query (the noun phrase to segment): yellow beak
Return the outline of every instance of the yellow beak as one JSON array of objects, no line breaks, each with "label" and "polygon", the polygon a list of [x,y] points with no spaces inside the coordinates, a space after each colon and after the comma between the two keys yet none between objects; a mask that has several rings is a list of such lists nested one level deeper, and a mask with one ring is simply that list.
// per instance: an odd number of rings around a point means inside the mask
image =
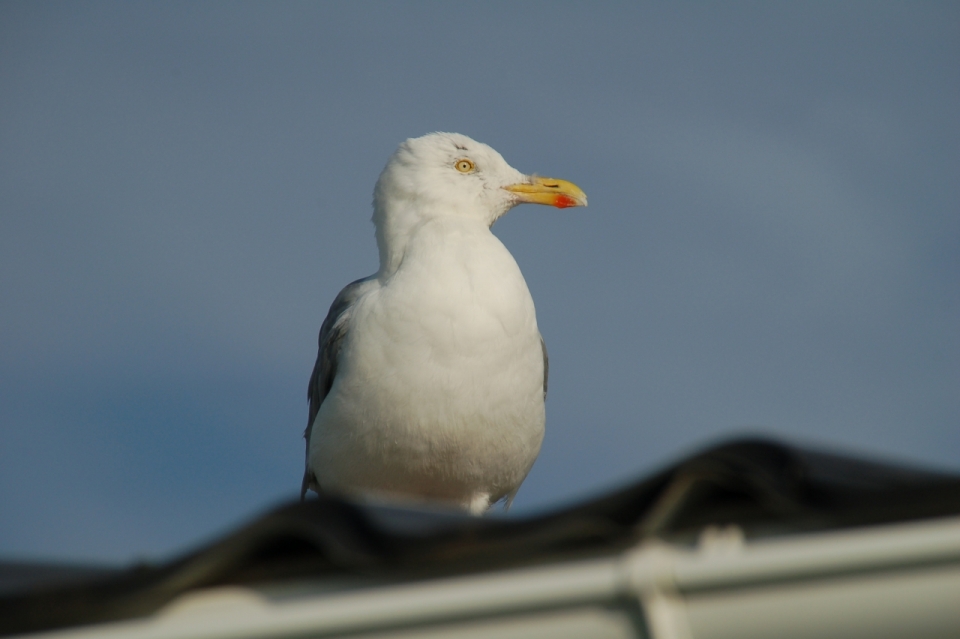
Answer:
[{"label": "yellow beak", "polygon": [[520,202],[551,205],[559,208],[563,208],[587,205],[587,198],[584,192],[577,186],[571,182],[552,178],[533,176],[530,181],[503,187],[504,189],[517,195]]}]

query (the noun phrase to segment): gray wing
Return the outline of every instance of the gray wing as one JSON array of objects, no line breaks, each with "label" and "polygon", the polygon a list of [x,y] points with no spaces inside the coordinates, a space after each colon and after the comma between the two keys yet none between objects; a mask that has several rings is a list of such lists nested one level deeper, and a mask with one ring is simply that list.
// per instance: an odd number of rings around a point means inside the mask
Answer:
[{"label": "gray wing", "polygon": [[306,492],[311,489],[319,493],[320,489],[314,473],[309,464],[310,441],[313,424],[321,404],[331,389],[336,375],[339,354],[342,343],[348,332],[354,303],[373,283],[375,275],[352,282],[343,288],[334,300],[321,327],[318,340],[318,356],[308,386],[309,415],[304,437],[306,441],[306,466],[301,488],[301,501],[305,499]]},{"label": "gray wing", "polygon": [[549,359],[547,349],[542,336],[540,337],[543,359],[544,370],[543,375],[543,389],[544,399],[546,399],[548,389]]}]

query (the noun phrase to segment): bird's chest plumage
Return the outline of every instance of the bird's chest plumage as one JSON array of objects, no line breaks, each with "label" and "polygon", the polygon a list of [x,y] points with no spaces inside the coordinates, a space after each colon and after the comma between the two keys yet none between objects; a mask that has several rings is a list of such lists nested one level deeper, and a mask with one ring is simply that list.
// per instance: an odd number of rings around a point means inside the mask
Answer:
[{"label": "bird's chest plumage", "polygon": [[345,347],[350,363],[336,381],[350,387],[350,397],[362,397],[367,406],[375,408],[362,420],[379,434],[390,431],[397,435],[416,429],[416,441],[455,441],[492,433],[497,428],[519,429],[532,420],[542,422],[543,387],[543,356],[530,295],[515,295],[512,310],[501,295],[490,295],[467,282],[462,273],[446,273],[443,287],[423,282],[425,288],[405,294],[404,286],[383,291],[376,307],[358,309],[356,339],[348,339]]},{"label": "bird's chest plumage", "polygon": [[399,368],[411,376],[411,384],[422,384],[416,391],[456,392],[450,385],[471,383],[478,386],[492,383],[491,376],[519,374],[542,358],[533,302],[516,262],[502,244],[490,233],[479,234],[441,227],[431,234],[427,228],[411,242],[400,268],[358,308],[356,323],[365,329],[354,333],[371,337],[363,344],[359,340],[347,346],[362,353],[358,360],[373,363],[384,373]]},{"label": "bird's chest plumage", "polygon": [[455,492],[458,481],[473,486],[486,481],[491,492],[510,493],[522,480],[537,454],[544,431],[543,358],[532,299],[515,261],[495,236],[443,228],[413,238],[398,270],[356,305],[352,334],[344,341],[344,363],[319,415],[326,422],[319,433],[327,463],[336,465],[336,457],[367,460],[371,467],[362,475],[349,468],[327,468],[330,475],[350,476],[353,480],[375,484],[424,481],[414,492],[430,494],[439,482]]}]

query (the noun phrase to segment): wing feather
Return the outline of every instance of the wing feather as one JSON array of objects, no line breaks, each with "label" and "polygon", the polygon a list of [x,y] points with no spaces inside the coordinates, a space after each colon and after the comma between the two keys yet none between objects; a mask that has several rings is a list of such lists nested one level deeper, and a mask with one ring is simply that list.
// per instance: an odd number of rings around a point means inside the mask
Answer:
[{"label": "wing feather", "polygon": [[546,399],[548,388],[549,364],[549,358],[546,346],[541,334],[540,340],[543,358],[543,391],[544,399]]},{"label": "wing feather", "polygon": [[301,489],[301,501],[309,490],[321,492],[314,472],[309,463],[310,441],[314,421],[322,403],[332,387],[336,375],[339,355],[342,344],[349,331],[352,317],[352,309],[358,298],[366,292],[374,283],[375,275],[351,282],[340,291],[331,306],[319,332],[317,359],[308,384],[307,394],[309,403],[308,421],[304,436],[306,443],[306,466]]}]

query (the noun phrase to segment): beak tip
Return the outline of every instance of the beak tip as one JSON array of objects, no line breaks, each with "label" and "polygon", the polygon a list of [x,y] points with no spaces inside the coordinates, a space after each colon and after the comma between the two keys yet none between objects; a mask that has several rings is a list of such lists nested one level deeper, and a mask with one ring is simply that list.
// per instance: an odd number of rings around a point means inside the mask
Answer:
[{"label": "beak tip", "polygon": [[585,207],[587,205],[586,196],[581,196],[576,197],[566,194],[559,194],[554,197],[553,205],[557,208]]}]

